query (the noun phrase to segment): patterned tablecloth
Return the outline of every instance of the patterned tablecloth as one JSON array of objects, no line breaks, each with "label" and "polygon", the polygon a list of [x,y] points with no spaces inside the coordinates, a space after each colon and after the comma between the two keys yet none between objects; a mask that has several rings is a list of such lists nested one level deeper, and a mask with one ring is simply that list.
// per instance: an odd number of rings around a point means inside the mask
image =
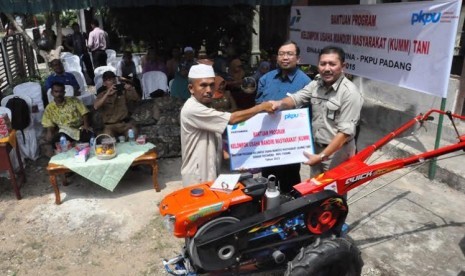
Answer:
[{"label": "patterned tablecloth", "polygon": [[66,167],[80,175],[109,190],[113,191],[132,163],[137,158],[156,146],[151,143],[147,143],[143,145],[134,144],[132,145],[128,142],[123,143],[116,143],[116,149],[117,155],[115,158],[108,160],[100,160],[97,158],[92,150],[88,160],[85,162],[76,162],[75,158],[76,150],[73,149],[66,152],[57,154],[50,159],[49,163],[66,166]]}]

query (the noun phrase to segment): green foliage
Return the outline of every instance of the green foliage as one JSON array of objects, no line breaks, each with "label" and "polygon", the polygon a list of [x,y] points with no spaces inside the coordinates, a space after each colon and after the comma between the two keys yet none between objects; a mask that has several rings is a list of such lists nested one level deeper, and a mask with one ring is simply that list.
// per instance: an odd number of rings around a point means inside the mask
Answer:
[{"label": "green foliage", "polygon": [[62,26],[65,27],[71,27],[71,24],[75,22],[78,22],[76,11],[63,11],[61,14],[61,18]]},{"label": "green foliage", "polygon": [[43,24],[45,24],[45,18],[43,14],[38,14],[36,15],[35,15],[37,23],[38,27],[39,26]]}]

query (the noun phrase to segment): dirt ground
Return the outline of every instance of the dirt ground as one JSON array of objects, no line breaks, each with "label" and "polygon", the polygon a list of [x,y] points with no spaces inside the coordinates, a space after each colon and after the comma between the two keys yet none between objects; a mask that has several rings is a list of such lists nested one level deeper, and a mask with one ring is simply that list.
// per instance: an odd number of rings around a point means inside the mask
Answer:
[{"label": "dirt ground", "polygon": [[60,186],[62,205],[54,205],[55,197],[45,170],[48,160],[44,158],[32,163],[27,164],[27,182],[21,189],[23,199],[19,201],[15,199],[9,180],[0,177],[0,275],[163,275],[164,271],[161,264],[162,257],[174,257],[181,247],[182,240],[171,237],[165,230],[158,212],[157,204],[163,196],[181,186],[179,174],[180,158],[161,160],[159,178],[162,190],[159,194],[155,192],[151,183],[151,177],[148,169],[142,168],[136,171],[128,171],[121,183],[111,192],[77,175],[70,177],[71,182],[67,187]]},{"label": "dirt ground", "polygon": [[[76,175],[70,178],[70,186],[60,187],[63,204],[54,205],[54,194],[45,170],[48,159],[43,159],[27,164],[27,182],[21,189],[23,199],[19,201],[15,199],[10,182],[5,178],[0,178],[0,275],[166,275],[161,264],[162,258],[174,257],[180,250],[183,240],[172,237],[164,228],[156,204],[167,194],[181,187],[179,171],[181,158],[159,160],[160,171],[158,179],[162,189],[160,193],[154,192],[148,168],[128,172],[113,193]],[[361,250],[365,264],[362,274],[366,276],[389,275],[465,275],[465,194],[456,192],[443,184],[425,179],[421,174],[414,172],[404,177],[402,172],[395,172],[380,180],[360,188],[349,195],[349,202],[399,177],[390,185],[350,205],[348,221],[351,229],[349,233]],[[303,179],[309,176],[308,168],[303,168],[301,172]]]}]

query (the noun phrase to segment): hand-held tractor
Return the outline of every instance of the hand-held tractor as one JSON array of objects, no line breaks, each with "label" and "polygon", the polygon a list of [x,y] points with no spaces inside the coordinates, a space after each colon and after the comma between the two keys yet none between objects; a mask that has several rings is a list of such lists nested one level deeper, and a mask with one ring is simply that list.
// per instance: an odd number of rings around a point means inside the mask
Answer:
[{"label": "hand-held tractor", "polygon": [[[465,117],[438,110],[431,110],[424,115],[419,115],[360,152],[347,161],[323,174],[295,185],[293,191],[288,194],[279,194],[274,179],[254,178],[250,175],[243,175],[233,191],[229,193],[209,189],[213,182],[207,182],[181,189],[166,196],[159,205],[159,209],[166,225],[176,237],[185,238],[184,252],[179,256],[164,263],[168,272],[177,275],[194,275],[198,273],[231,274],[246,274],[255,271],[263,271],[276,267],[283,267],[288,263],[286,275],[360,275],[363,264],[359,250],[349,241],[341,236],[348,209],[346,201],[342,195],[360,185],[389,172],[445,154],[465,149],[465,135],[459,135],[453,119],[465,120]],[[374,152],[402,133],[414,126],[433,119],[432,113],[448,115],[457,133],[458,142],[444,147],[408,157],[371,165],[364,163]]]}]

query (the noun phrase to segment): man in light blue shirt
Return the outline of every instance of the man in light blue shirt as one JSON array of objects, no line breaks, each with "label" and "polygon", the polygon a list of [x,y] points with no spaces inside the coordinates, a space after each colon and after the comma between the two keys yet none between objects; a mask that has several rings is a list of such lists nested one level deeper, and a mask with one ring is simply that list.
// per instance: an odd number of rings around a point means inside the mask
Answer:
[{"label": "man in light blue shirt", "polygon": [[277,61],[279,68],[271,71],[262,76],[259,80],[256,98],[256,104],[271,100],[279,100],[286,97],[288,93],[292,94],[301,89],[312,80],[301,70],[297,67],[300,51],[297,45],[293,42],[290,41],[285,43],[279,48]]},{"label": "man in light blue shirt", "polygon": [[[277,58],[278,69],[273,70],[262,76],[259,80],[256,98],[256,104],[271,100],[277,101],[287,97],[288,94],[292,94],[300,90],[310,83],[311,79],[302,71],[297,67],[300,57],[300,50],[296,43],[291,41],[287,41],[279,47]],[[275,175],[280,183],[281,192],[289,192],[294,184],[301,183],[300,172],[300,163],[293,164],[285,165],[262,168],[262,176],[266,177],[271,174]]]}]

